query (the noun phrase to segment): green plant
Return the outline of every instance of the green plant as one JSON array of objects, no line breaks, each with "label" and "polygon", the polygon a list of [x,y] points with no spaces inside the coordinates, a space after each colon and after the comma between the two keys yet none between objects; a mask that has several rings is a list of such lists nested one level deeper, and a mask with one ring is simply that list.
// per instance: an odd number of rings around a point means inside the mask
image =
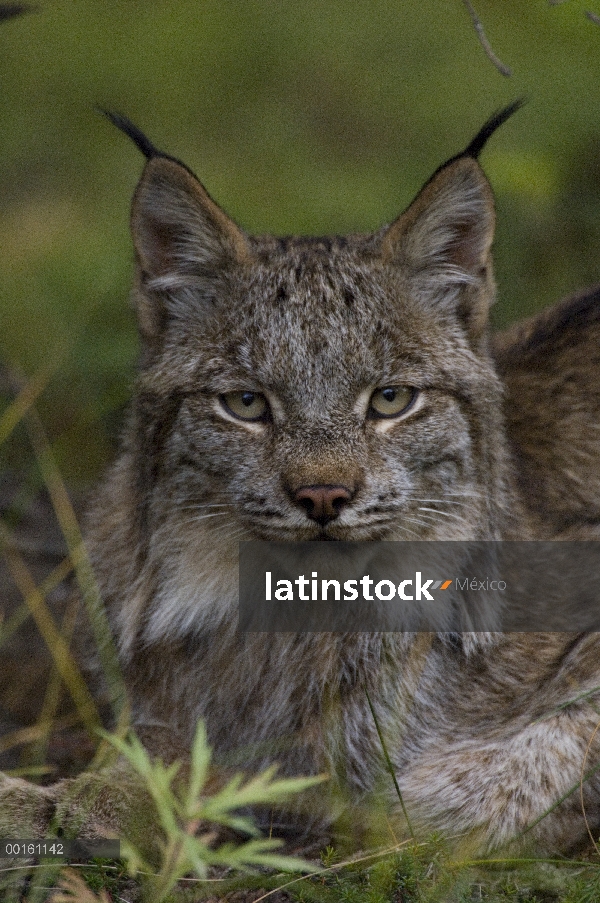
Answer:
[{"label": "green plant", "polygon": [[[162,836],[160,869],[150,880],[152,903],[163,901],[180,878],[191,872],[205,878],[211,865],[250,871],[259,867],[283,871],[305,872],[314,870],[311,865],[299,859],[275,853],[282,844],[281,840],[261,837],[250,817],[240,814],[239,810],[248,806],[280,804],[291,796],[320,783],[325,777],[277,779],[275,766],[249,779],[238,773],[215,793],[206,794],[205,790],[208,777],[211,753],[203,722],[199,722],[192,747],[188,781],[176,781],[181,765],[177,763],[166,766],[159,760],[152,761],[137,737],[133,733],[125,740],[103,732],[103,737],[116,748],[142,778],[155,804]],[[148,876],[153,870],[140,851],[126,840],[122,844],[122,851],[132,875],[144,872]],[[218,840],[216,826],[224,827],[251,838],[240,843],[227,842],[215,845]]]}]

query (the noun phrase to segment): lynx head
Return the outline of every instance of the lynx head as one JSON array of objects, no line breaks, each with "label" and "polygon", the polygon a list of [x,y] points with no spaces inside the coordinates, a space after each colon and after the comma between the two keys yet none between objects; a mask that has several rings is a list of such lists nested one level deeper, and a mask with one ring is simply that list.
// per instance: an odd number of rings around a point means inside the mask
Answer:
[{"label": "lynx head", "polygon": [[505,454],[500,412],[501,389],[487,351],[487,319],[494,292],[490,251],[494,227],[493,195],[476,157],[488,135],[517,108],[515,103],[489,121],[466,151],[440,167],[397,221],[371,235],[317,238],[251,237],[221,210],[186,166],[160,152],[126,119],[110,115],[149,158],[133,201],[132,228],[137,264],[135,299],[143,348],[134,410],[127,437],[127,456],[136,481],[135,510],[138,550],[154,546],[160,533],[170,544],[222,551],[243,539],[316,540],[433,539],[499,538],[505,514]]}]

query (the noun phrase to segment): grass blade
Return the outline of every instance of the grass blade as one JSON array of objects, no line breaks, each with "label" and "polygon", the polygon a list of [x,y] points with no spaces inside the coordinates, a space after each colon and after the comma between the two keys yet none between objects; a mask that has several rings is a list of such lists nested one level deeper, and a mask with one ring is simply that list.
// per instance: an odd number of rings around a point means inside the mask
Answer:
[{"label": "grass blade", "polygon": [[415,836],[401,792],[385,742],[377,717],[366,687],[365,685],[365,692],[367,700],[376,728],[381,745],[387,767],[392,779],[411,837],[414,841]]}]

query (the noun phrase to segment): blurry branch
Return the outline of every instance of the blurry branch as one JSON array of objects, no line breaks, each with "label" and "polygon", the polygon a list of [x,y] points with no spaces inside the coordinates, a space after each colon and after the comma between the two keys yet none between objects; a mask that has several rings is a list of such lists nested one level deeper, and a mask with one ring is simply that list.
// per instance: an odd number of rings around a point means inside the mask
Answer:
[{"label": "blurry branch", "polygon": [[[48,595],[66,579],[72,571],[73,567],[70,557],[67,556],[38,587],[40,592],[44,598]],[[29,610],[25,602],[14,612],[11,617],[0,623],[0,649],[29,617]],[[14,536],[6,534],[3,546],[20,552],[24,551],[14,540]],[[0,548],[2,543],[0,540]]]},{"label": "blurry branch", "polygon": [[109,627],[106,613],[100,600],[99,592],[77,520],[61,475],[55,462],[50,445],[39,417],[33,406],[28,412],[24,420],[38,465],[49,493],[55,513],[68,548],[76,579],[90,622],[103,671],[109,686],[117,716],[123,703],[124,689],[116,652]]},{"label": "blurry branch", "polygon": [[[51,733],[51,728],[44,729],[44,725],[51,725],[56,717],[61,697],[63,681],[61,673],[54,660],[44,696],[44,700],[37,721],[40,731],[38,738],[32,742],[28,751],[28,763],[42,765],[45,761]],[[79,597],[73,593],[69,602],[60,627],[60,632],[68,648],[70,648],[74,633],[79,606]]]},{"label": "blurry branch", "polygon": [[506,77],[510,77],[512,73],[511,69],[504,64],[497,56],[494,52],[485,34],[482,24],[469,0],[462,0],[468,12],[478,39],[485,53],[488,58],[499,72]]},{"label": "blurry branch", "polygon": [[[91,624],[104,674],[113,697],[112,702],[117,718],[124,699],[124,689],[111,634],[77,520],[61,475],[55,462],[50,443],[34,404],[45,388],[63,353],[58,351],[46,365],[28,382],[14,368],[2,367],[2,376],[14,398],[0,417],[0,445],[5,442],[18,424],[22,423],[28,433],[38,468],[46,486],[69,553],[41,585],[37,586],[22,554],[17,541],[0,519],[0,549],[3,553],[11,575],[24,600],[24,604],[0,630],[0,647],[28,616],[32,617],[51,654],[53,668],[38,721],[36,736],[31,737],[30,759],[41,758],[45,750],[64,683],[74,701],[80,717],[91,736],[95,739],[100,720],[95,703],[70,650],[71,641],[74,634],[79,598],[83,601]],[[46,603],[46,595],[72,572],[79,587],[79,597],[74,596],[59,630]],[[22,737],[13,737],[11,742],[24,742]]]},{"label": "blurry branch", "polygon": [[38,8],[25,4],[0,4],[0,21],[2,21],[10,19],[26,13],[34,12]]},{"label": "blurry branch", "polygon": [[0,738],[0,754],[15,747],[36,742],[50,734],[75,725],[80,721],[78,712],[60,719],[53,719],[47,722],[38,721],[35,725],[28,727],[15,730],[5,735]]},{"label": "blurry branch", "polygon": [[[597,14],[591,11],[585,11],[585,16],[593,23],[600,26],[600,15]],[[567,1],[565,0],[548,0],[548,4],[551,6],[557,6]]]},{"label": "blurry branch", "polygon": [[18,392],[17,396],[5,410],[0,418],[0,445],[7,440],[15,428],[22,420],[24,416],[46,387],[52,376],[58,362],[54,360],[49,363],[44,364],[28,382],[20,387],[16,386],[16,377],[12,374],[5,372],[6,381]]}]

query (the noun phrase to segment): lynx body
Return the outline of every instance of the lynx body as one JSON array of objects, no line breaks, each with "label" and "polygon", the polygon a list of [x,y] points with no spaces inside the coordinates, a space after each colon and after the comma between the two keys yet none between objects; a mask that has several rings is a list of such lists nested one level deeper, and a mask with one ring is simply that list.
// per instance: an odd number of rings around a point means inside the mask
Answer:
[{"label": "lynx body", "polygon": [[[139,375],[121,452],[98,494],[88,522],[88,543],[116,641],[138,731],[152,752],[172,757],[186,753],[198,718],[205,719],[217,757],[239,751],[248,769],[276,760],[287,774],[325,772],[338,777],[357,803],[385,793],[400,830],[404,821],[383,758],[366,691],[374,705],[413,826],[469,837],[482,850],[526,834],[542,850],[568,850],[586,837],[579,793],[573,793],[529,832],[528,827],[571,789],[597,761],[598,743],[588,749],[598,718],[591,696],[559,708],[600,683],[599,645],[596,635],[290,635],[239,635],[236,631],[238,542],[248,539],[343,540],[597,538],[600,497],[597,430],[600,401],[600,297],[592,292],[564,302],[554,311],[492,341],[487,316],[494,297],[491,251],[494,225],[493,194],[475,156],[512,107],[489,123],[466,151],[439,169],[399,220],[372,235],[313,239],[250,237],[228,218],[184,165],[156,151],[132,124],[113,116],[149,158],[133,201],[132,226],[137,265],[134,295],[142,344]],[[600,779],[593,775],[582,788],[588,820],[598,823]],[[329,801],[324,799],[305,820],[327,821]]]}]

